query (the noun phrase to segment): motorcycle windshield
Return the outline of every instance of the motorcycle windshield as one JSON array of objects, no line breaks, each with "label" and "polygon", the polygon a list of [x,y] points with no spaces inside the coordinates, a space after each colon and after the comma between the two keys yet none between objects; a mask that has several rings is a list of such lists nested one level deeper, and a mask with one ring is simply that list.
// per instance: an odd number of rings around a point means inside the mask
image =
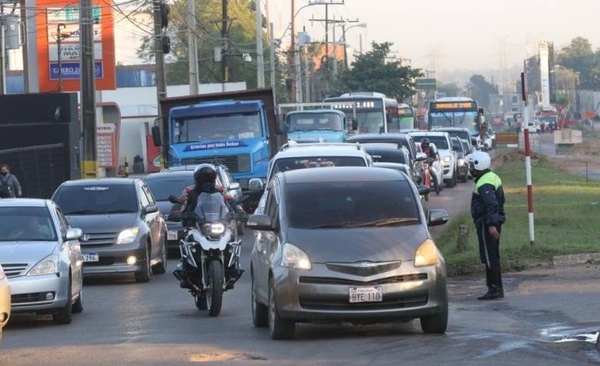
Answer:
[{"label": "motorcycle windshield", "polygon": [[212,194],[206,193],[201,193],[194,211],[199,218],[199,222],[206,222],[219,221],[226,217],[228,210],[223,197],[222,194],[217,192]]}]

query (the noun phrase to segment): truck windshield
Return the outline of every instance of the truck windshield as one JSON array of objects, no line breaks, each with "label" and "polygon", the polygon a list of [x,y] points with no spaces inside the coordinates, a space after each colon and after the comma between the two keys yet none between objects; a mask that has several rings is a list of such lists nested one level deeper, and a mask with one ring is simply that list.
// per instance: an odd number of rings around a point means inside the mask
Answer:
[{"label": "truck windshield", "polygon": [[174,143],[197,142],[211,140],[232,140],[261,137],[263,134],[260,117],[257,113],[251,113],[249,114],[205,115],[197,117],[181,118],[173,120],[173,137]]}]

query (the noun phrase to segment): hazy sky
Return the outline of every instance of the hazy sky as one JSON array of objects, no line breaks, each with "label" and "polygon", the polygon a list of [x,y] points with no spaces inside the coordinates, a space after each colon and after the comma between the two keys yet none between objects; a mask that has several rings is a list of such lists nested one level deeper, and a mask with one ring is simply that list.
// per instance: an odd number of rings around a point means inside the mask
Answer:
[{"label": "hazy sky", "polygon": [[[396,57],[411,59],[412,67],[427,70],[447,71],[461,69],[488,70],[498,70],[503,62],[509,67],[522,64],[524,59],[537,53],[537,43],[543,39],[554,43],[556,51],[569,43],[574,38],[579,36],[589,39],[594,49],[600,46],[600,0],[432,0],[422,1],[398,0],[323,0],[327,2],[344,3],[343,5],[329,5],[329,18],[358,20],[367,24],[366,30],[356,26],[348,31],[346,36],[349,47],[358,52],[360,35],[362,33],[363,49],[368,51],[371,42],[392,42]],[[301,30],[304,25],[314,41],[324,40],[324,22],[311,22],[310,18],[325,19],[325,5],[313,5],[297,10],[308,4],[308,0],[296,0],[296,29]],[[270,17],[275,26],[275,35],[278,39],[291,21],[291,0],[269,0]],[[337,27],[336,39],[341,39],[341,27]],[[505,62],[501,61],[505,54]]]}]

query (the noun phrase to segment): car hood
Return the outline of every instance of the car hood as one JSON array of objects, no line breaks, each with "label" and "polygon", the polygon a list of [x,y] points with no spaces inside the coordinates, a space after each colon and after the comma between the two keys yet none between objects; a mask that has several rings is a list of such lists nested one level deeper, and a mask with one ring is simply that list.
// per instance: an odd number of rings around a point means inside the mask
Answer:
[{"label": "car hood", "polygon": [[55,241],[23,241],[21,242],[13,242],[9,243],[5,242],[0,242],[0,257],[3,263],[30,263],[39,261],[51,254],[56,250],[57,244]]},{"label": "car hood", "polygon": [[67,219],[71,227],[82,229],[84,233],[88,232],[99,233],[112,233],[121,231],[121,230],[135,226],[136,219],[139,217],[139,213],[122,213],[118,214],[90,215],[66,215]]},{"label": "car hood", "polygon": [[370,261],[413,260],[417,249],[429,236],[427,228],[420,224],[416,225],[397,227],[359,228],[343,229],[289,229],[287,241],[304,251],[313,263]]}]

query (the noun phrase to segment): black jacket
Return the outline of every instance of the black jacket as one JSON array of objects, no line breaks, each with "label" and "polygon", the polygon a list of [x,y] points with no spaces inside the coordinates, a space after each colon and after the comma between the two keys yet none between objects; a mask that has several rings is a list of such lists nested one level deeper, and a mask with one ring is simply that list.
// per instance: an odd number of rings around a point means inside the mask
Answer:
[{"label": "black jacket", "polygon": [[482,172],[480,176],[475,179],[475,185],[471,202],[471,214],[475,224],[483,224],[487,226],[494,226],[498,227],[506,221],[504,208],[505,198],[501,180],[496,174],[488,169]]}]

